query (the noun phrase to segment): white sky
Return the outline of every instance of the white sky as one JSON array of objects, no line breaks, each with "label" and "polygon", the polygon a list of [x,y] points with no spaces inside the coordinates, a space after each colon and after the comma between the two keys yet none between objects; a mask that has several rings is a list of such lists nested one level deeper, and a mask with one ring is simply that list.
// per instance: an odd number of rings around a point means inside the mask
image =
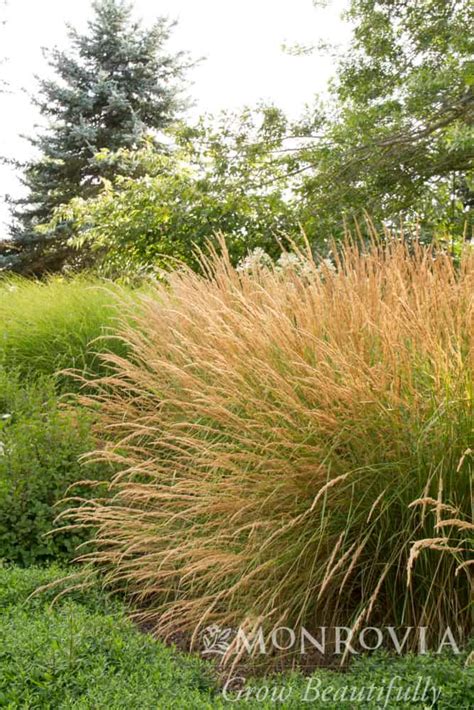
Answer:
[{"label": "white sky", "polygon": [[[294,118],[316,94],[323,92],[333,71],[331,59],[320,55],[294,57],[284,53],[281,48],[283,43],[313,44],[320,39],[342,44],[347,41],[349,30],[339,17],[348,0],[331,0],[327,8],[315,8],[311,0],[135,0],[136,16],[150,23],[161,14],[179,20],[169,47],[190,51],[192,56],[207,58],[189,75],[193,83],[189,91],[195,103],[191,116],[206,112],[215,113],[222,109],[237,109],[245,105],[254,105],[261,99],[274,102]],[[65,22],[69,22],[82,30],[91,14],[90,0],[7,0],[8,4],[5,13],[8,22],[0,31],[0,56],[7,56],[7,62],[0,67],[0,72],[10,83],[10,94],[0,96],[0,154],[23,160],[31,155],[32,148],[20,134],[32,135],[39,119],[36,109],[32,106],[28,94],[36,92],[34,75],[47,76],[50,71],[42,54],[41,47],[67,47]],[[8,210],[2,199],[5,194],[19,196],[23,192],[15,170],[0,164],[0,223],[8,221]]]}]

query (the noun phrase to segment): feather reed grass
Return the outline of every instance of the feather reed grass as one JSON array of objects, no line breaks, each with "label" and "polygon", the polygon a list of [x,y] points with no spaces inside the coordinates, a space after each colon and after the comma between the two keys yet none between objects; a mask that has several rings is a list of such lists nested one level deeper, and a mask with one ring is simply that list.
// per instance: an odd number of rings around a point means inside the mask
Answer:
[{"label": "feather reed grass", "polygon": [[[105,584],[124,591],[140,607],[140,616],[164,636],[179,631],[195,633],[211,623],[232,627],[285,625],[290,627],[357,626],[363,623],[428,627],[428,643],[434,643],[447,625],[469,634],[471,585],[470,546],[458,544],[459,530],[430,514],[431,503],[465,521],[472,518],[472,456],[466,455],[473,435],[473,253],[466,253],[456,265],[450,257],[420,246],[408,247],[400,239],[367,248],[348,243],[338,253],[334,270],[304,253],[285,270],[256,267],[245,273],[234,269],[225,252],[201,255],[203,275],[185,268],[170,275],[169,282],[143,297],[132,328],[128,314],[122,334],[131,356],[106,355],[113,374],[95,381],[96,393],[82,402],[98,411],[102,444],[90,457],[118,466],[108,498],[74,502],[62,519],[64,525],[90,525],[96,532],[89,548],[81,550],[80,560],[102,570]],[[453,555],[441,555],[425,541],[442,537],[435,545],[456,549]]]}]

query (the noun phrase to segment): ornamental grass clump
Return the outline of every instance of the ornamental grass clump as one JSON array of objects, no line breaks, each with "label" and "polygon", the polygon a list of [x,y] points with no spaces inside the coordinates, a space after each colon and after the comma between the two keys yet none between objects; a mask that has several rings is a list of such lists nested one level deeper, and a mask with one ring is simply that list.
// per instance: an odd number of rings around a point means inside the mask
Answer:
[{"label": "ornamental grass clump", "polygon": [[[215,623],[223,627],[306,628],[377,625],[426,627],[428,645],[436,645],[448,625],[457,639],[469,633],[472,569],[466,535],[461,545],[458,528],[443,525],[432,511],[432,500],[461,520],[472,520],[473,330],[474,257],[471,251],[455,265],[449,255],[396,240],[368,248],[347,244],[331,263],[316,263],[309,254],[290,261],[284,269],[265,266],[236,271],[225,254],[202,257],[203,276],[185,268],[170,274],[169,283],[144,296],[133,327],[125,324],[122,335],[129,349],[130,357],[106,356],[115,373],[96,381],[97,394],[83,398],[99,415],[102,446],[90,456],[118,467],[108,498],[75,503],[63,522],[91,526],[96,532],[90,547],[82,550],[81,559],[103,570],[106,585],[125,590],[157,633],[192,632],[194,640],[201,629]],[[436,550],[427,545],[412,559],[417,541],[438,539]],[[405,648],[418,643],[416,629]]]},{"label": "ornamental grass clump", "polygon": [[14,372],[26,380],[34,380],[41,376],[55,376],[58,390],[67,391],[77,384],[76,380],[65,374],[64,368],[74,369],[81,373],[103,374],[103,364],[98,355],[98,351],[110,350],[125,355],[124,343],[112,337],[106,338],[101,336],[114,334],[118,306],[116,296],[120,293],[124,298],[127,292],[110,282],[89,276],[78,276],[67,278],[58,276],[42,281],[11,277],[0,279],[0,366],[8,372]]}]

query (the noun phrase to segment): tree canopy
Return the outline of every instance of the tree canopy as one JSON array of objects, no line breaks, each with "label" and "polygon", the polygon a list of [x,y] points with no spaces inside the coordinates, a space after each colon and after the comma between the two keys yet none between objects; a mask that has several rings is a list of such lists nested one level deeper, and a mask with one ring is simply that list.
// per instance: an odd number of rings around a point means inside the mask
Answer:
[{"label": "tree canopy", "polygon": [[340,58],[337,73],[331,85],[331,100],[307,117],[308,134],[318,133],[297,153],[295,170],[302,169],[305,175],[302,186],[307,208],[306,224],[313,230],[339,231],[342,219],[361,215],[364,209],[380,220],[418,220],[430,230],[462,231],[473,202],[474,44],[472,30],[474,23],[474,6],[470,0],[352,0],[347,15],[354,28],[350,47]]},{"label": "tree canopy", "polygon": [[[247,109],[237,116],[226,113],[216,120],[202,119],[194,126],[175,122],[180,105],[178,87],[188,60],[181,54],[171,55],[164,50],[171,27],[163,19],[147,32],[131,21],[130,8],[118,0],[99,0],[86,36],[71,30],[72,53],[53,51],[52,62],[60,80],[43,82],[39,109],[53,121],[50,132],[34,140],[42,156],[27,167],[25,181],[30,190],[26,203],[18,206],[14,245],[19,245],[31,273],[90,262],[115,269],[158,265],[171,256],[195,264],[194,249],[221,232],[227,236],[231,256],[236,262],[257,246],[274,256],[283,242],[298,239],[303,231],[316,250],[345,233],[347,224],[368,214],[378,226],[415,225],[424,238],[461,239],[471,235],[474,198],[474,44],[471,29],[474,24],[474,6],[470,0],[351,0],[346,15],[352,26],[352,42],[337,57],[328,97],[320,98],[293,124],[274,106]],[[163,143],[146,135],[151,130],[164,130]],[[33,244],[33,256],[24,249]]]},{"label": "tree canopy", "polygon": [[236,262],[258,246],[275,256],[289,237],[296,239],[301,235],[296,210],[286,194],[285,167],[274,161],[272,151],[278,149],[286,132],[287,123],[282,113],[273,107],[263,107],[258,111],[247,110],[238,115],[224,113],[218,120],[208,121],[202,119],[193,127],[181,123],[170,135],[173,139],[173,148],[166,156],[150,142],[137,151],[122,150],[115,153],[104,151],[95,158],[100,162],[113,164],[119,174],[113,181],[105,180],[103,190],[92,199],[76,198],[56,213],[52,227],[67,222],[75,224],[75,235],[71,243],[79,250],[89,244],[102,264],[115,273],[140,266],[162,266],[172,258],[196,265],[195,250],[203,247],[220,232],[226,235],[230,256]]},{"label": "tree canopy", "polygon": [[167,51],[166,46],[172,26],[165,18],[158,19],[153,27],[146,29],[133,19],[131,6],[121,0],[97,0],[93,4],[94,14],[84,35],[69,27],[70,48],[66,50],[53,49],[48,56],[56,78],[40,80],[40,93],[35,102],[48,122],[47,131],[30,139],[40,155],[26,166],[23,182],[28,189],[27,197],[15,203],[12,248],[18,252],[13,260],[16,270],[38,274],[48,270],[57,270],[73,255],[67,241],[70,234],[69,225],[60,225],[53,233],[39,234],[34,227],[50,220],[56,207],[78,196],[86,198],[96,195],[100,188],[104,168],[108,167],[107,177],[111,177],[109,165],[94,159],[101,149],[137,148],[143,136],[149,132],[164,129],[175,119],[183,105],[181,82],[189,61],[183,53],[174,54]]}]

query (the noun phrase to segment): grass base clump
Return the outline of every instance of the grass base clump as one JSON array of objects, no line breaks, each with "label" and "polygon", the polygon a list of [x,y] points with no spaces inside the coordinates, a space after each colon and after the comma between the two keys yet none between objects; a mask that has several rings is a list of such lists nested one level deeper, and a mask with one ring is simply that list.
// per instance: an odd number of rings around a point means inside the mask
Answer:
[{"label": "grass base clump", "polygon": [[[448,506],[460,520],[471,520],[473,418],[472,399],[474,257],[466,253],[458,265],[448,256],[398,241],[366,250],[347,245],[333,268],[307,257],[291,260],[284,270],[257,267],[247,272],[234,270],[225,255],[204,259],[205,277],[185,269],[170,276],[170,283],[144,298],[135,328],[125,327],[130,358],[108,357],[116,373],[97,381],[98,395],[87,400],[98,411],[105,442],[92,457],[120,466],[108,499],[77,506],[67,514],[74,524],[94,525],[98,531],[92,547],[82,558],[104,569],[106,583],[125,589],[160,633],[198,630],[212,623],[233,627],[263,625],[268,633],[277,626],[299,627],[380,625],[428,627],[428,644],[436,645],[447,626],[461,639],[470,633],[471,575],[469,541],[459,545],[456,529],[435,527]],[[418,540],[432,541],[416,551],[416,560],[410,553]]]}]

